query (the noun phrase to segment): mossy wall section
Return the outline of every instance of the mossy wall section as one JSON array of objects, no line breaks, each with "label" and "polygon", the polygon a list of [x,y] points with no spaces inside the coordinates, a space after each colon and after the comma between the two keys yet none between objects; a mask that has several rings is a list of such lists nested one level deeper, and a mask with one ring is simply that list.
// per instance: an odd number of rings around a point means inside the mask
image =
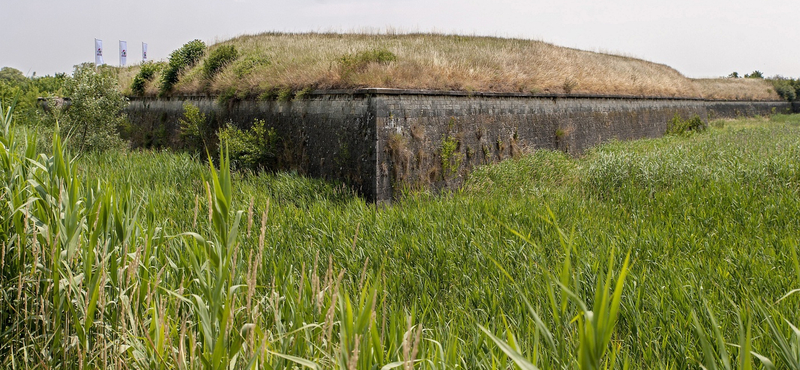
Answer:
[{"label": "mossy wall section", "polygon": [[626,140],[662,136],[675,113],[686,119],[698,114],[703,120],[780,113],[793,109],[787,102],[728,102],[665,98],[640,98],[605,96],[574,96],[440,92],[380,89],[317,91],[293,101],[234,101],[221,104],[211,97],[189,97],[167,100],[133,99],[127,110],[133,129],[133,146],[152,146],[157,141],[164,146],[180,147],[179,120],[183,114],[183,103],[194,103],[206,115],[211,127],[220,127],[228,122],[245,129],[256,119],[262,119],[278,133],[279,141],[278,166],[314,177],[344,181],[370,201],[389,202],[404,189],[427,189],[438,191],[458,188],[474,167],[506,160],[536,149],[558,149],[578,156],[589,147],[611,140]]}]

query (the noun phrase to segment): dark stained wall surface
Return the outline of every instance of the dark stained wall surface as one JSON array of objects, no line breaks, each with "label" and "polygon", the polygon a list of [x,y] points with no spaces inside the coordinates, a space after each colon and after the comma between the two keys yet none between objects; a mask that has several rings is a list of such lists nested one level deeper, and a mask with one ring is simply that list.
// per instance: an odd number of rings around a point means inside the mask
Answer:
[{"label": "dark stained wall surface", "polygon": [[206,123],[213,131],[230,124],[246,130],[257,119],[264,120],[268,127],[274,128],[278,136],[277,166],[281,169],[294,170],[302,174],[319,178],[343,180],[362,195],[374,194],[375,143],[376,139],[374,110],[370,109],[370,99],[363,95],[319,95],[299,101],[239,101],[221,105],[214,99],[194,97],[168,100],[156,99],[132,99],[127,109],[128,118],[134,128],[131,143],[135,147],[165,146],[179,149],[182,145],[179,122],[184,116],[184,104],[194,104],[206,117]]},{"label": "dark stained wall surface", "polygon": [[245,129],[256,119],[263,119],[279,136],[277,167],[296,171],[310,176],[344,181],[369,200],[380,202],[390,201],[404,187],[438,190],[458,187],[474,166],[498,162],[535,149],[558,149],[577,155],[592,146],[613,139],[624,140],[662,136],[669,121],[677,114],[686,120],[697,114],[703,120],[788,112],[794,108],[787,102],[729,102],[666,98],[641,98],[606,96],[576,96],[442,92],[379,89],[316,91],[303,99],[292,101],[237,101],[221,104],[212,98],[188,97],[165,100],[133,98],[126,112],[133,127],[133,146],[157,145],[180,147],[179,119],[183,117],[184,103],[195,104],[206,116],[208,126],[216,129],[228,123]]}]

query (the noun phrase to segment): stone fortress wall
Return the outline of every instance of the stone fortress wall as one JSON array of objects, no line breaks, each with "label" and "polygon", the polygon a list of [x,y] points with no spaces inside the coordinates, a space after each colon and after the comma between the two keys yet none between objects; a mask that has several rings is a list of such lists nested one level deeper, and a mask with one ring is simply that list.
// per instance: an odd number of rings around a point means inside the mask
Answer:
[{"label": "stone fortress wall", "polygon": [[780,101],[708,101],[700,99],[583,95],[546,95],[381,89],[314,91],[298,101],[232,101],[222,105],[210,97],[175,97],[167,99],[132,98],[126,111],[130,121],[139,134],[135,143],[146,146],[155,134],[168,143],[179,143],[179,119],[183,117],[183,103],[196,104],[213,128],[229,123],[245,129],[256,119],[263,119],[278,135],[276,164],[279,168],[297,171],[308,176],[344,181],[369,201],[388,202],[405,187],[437,190],[458,188],[474,166],[498,162],[537,149],[555,149],[578,155],[588,148],[607,141],[659,137],[665,133],[669,121],[677,114],[686,119],[697,115],[704,120],[800,111],[800,106]]}]

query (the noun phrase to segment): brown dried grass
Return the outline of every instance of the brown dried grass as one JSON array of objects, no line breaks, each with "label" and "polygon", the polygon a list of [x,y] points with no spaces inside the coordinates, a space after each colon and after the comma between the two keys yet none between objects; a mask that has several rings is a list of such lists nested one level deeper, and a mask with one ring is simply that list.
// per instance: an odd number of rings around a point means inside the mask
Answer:
[{"label": "brown dried grass", "polygon": [[[766,81],[733,79],[691,80],[669,66],[630,57],[565,48],[540,41],[504,38],[431,34],[305,33],[301,34],[266,33],[238,37],[212,46],[233,43],[240,53],[239,62],[248,56],[260,56],[270,63],[256,68],[251,73],[241,76],[235,73],[234,64],[228,66],[211,81],[202,74],[202,62],[187,72],[176,86],[175,92],[179,94],[204,94],[215,95],[225,92],[234,92],[239,96],[257,96],[265,92],[281,89],[331,89],[368,87],[497,92],[597,94],[614,95],[770,100],[779,98]],[[352,73],[342,73],[341,57],[374,50],[387,50],[397,56],[396,61],[385,63],[370,63]],[[133,66],[120,72],[121,86],[129,86],[138,68]],[[157,94],[157,83],[149,83],[147,95]]]},{"label": "brown dried grass", "polygon": [[692,80],[703,98],[715,100],[781,100],[771,83],[762,79],[748,78],[718,78],[716,79],[698,79]]}]

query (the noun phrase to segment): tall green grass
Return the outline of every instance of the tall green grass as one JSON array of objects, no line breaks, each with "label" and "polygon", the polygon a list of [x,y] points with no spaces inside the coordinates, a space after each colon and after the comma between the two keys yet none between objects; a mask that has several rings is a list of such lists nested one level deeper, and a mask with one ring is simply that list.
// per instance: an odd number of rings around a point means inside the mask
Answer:
[{"label": "tall green grass", "polygon": [[800,116],[783,116],[716,123],[705,134],[601,145],[578,159],[545,150],[476,171],[461,191],[445,195],[413,194],[387,208],[367,204],[342,185],[285,174],[232,174],[225,164],[214,170],[186,153],[121,151],[70,156],[55,136],[48,153],[41,155],[34,132],[11,126],[11,111],[5,110],[0,141],[2,257],[0,261],[0,361],[5,368],[259,368],[417,369],[572,368],[798,368],[800,266],[797,261],[800,200]]}]

